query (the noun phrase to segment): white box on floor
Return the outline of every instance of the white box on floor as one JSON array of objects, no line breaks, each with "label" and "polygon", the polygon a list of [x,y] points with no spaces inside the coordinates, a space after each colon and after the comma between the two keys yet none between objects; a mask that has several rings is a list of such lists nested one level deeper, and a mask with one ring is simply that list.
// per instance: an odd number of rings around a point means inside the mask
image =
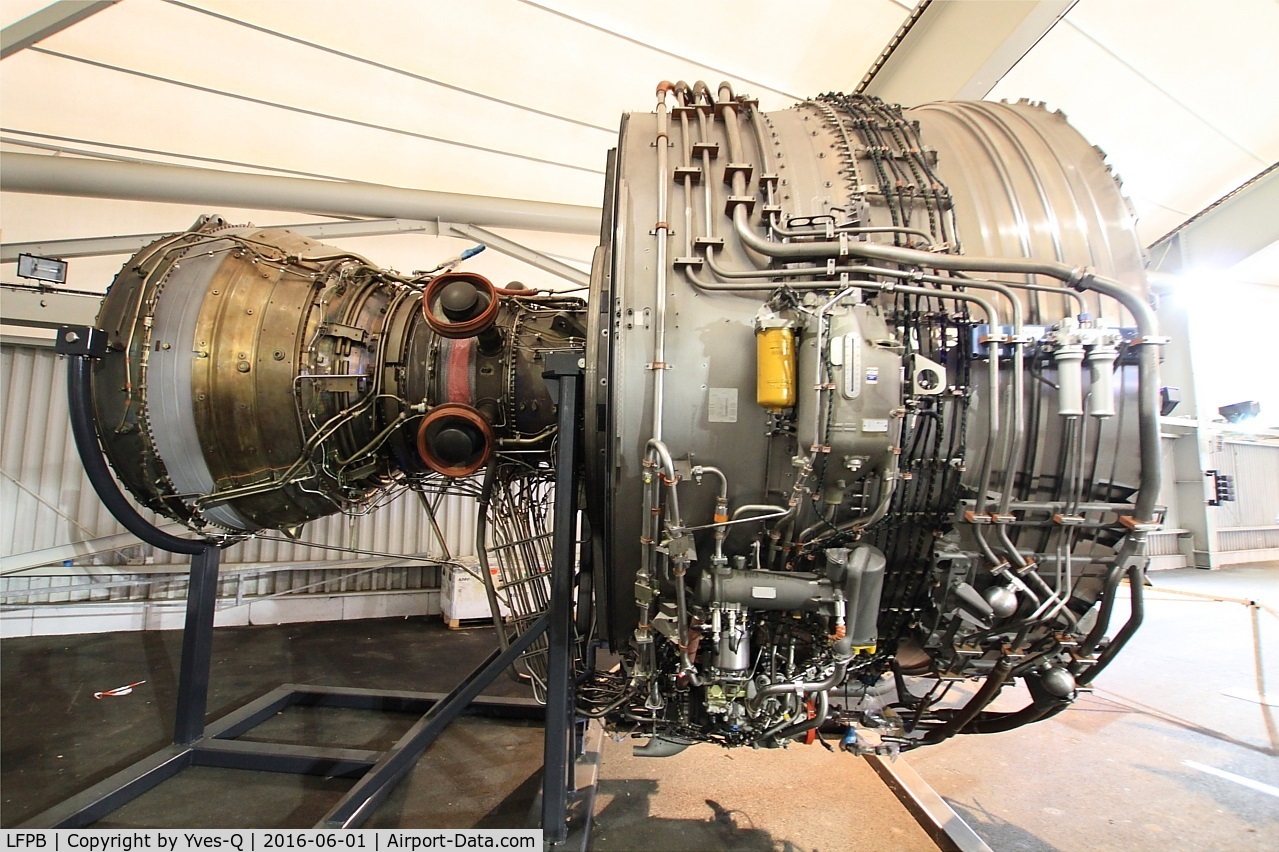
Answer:
[{"label": "white box on floor", "polygon": [[491,619],[491,612],[484,583],[479,578],[479,570],[478,561],[470,558],[457,560],[463,565],[453,564],[443,565],[441,580],[441,610],[444,621],[452,623],[476,619]]}]

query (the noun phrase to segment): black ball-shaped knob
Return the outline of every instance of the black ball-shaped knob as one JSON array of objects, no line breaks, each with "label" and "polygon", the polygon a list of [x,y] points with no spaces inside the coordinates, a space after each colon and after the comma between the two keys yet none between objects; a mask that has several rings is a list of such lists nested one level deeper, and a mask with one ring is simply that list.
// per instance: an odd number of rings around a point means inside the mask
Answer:
[{"label": "black ball-shaped knob", "polygon": [[472,284],[466,281],[455,281],[444,287],[439,298],[440,307],[447,318],[455,322],[467,320],[477,315],[483,307],[480,303],[480,294]]},{"label": "black ball-shaped knob", "polygon": [[478,448],[477,437],[472,429],[462,426],[451,426],[440,430],[431,441],[431,447],[435,454],[444,462],[451,465],[464,465],[472,459]]}]

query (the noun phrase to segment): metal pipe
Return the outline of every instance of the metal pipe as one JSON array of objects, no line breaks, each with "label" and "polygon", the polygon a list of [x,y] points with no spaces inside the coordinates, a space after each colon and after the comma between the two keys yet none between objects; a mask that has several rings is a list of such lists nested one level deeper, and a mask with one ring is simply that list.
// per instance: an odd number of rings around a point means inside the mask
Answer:
[{"label": "metal pipe", "polygon": [[1074,284],[1087,273],[1059,262],[944,254],[858,241],[791,244],[774,243],[765,240],[755,233],[743,219],[740,223],[735,220],[739,236],[748,247],[770,257],[793,260],[822,259],[839,254],[846,245],[848,253],[877,260],[919,267],[953,271],[1045,275]]},{"label": "metal pipe", "polygon": [[982,734],[1006,732],[1040,720],[1051,711],[1059,709],[1070,704],[1069,700],[1061,700],[1057,702],[1032,702],[1019,710],[975,719],[966,727],[963,733],[970,734]]},{"label": "metal pipe", "polygon": [[771,257],[803,260],[829,257],[846,247],[849,253],[878,260],[926,268],[954,271],[1044,275],[1063,281],[1080,290],[1091,290],[1120,302],[1133,317],[1142,338],[1138,362],[1139,436],[1141,463],[1141,480],[1135,515],[1139,522],[1151,521],[1161,482],[1159,433],[1158,356],[1152,345],[1157,342],[1157,323],[1151,310],[1144,300],[1118,282],[1060,262],[939,254],[891,246],[853,241],[833,244],[778,244],[762,239],[748,224],[743,207],[734,210],[734,226],[742,242],[752,249]]},{"label": "metal pipe", "polygon": [[1139,450],[1141,462],[1140,484],[1134,511],[1134,520],[1144,523],[1153,521],[1162,480],[1162,473],[1159,416],[1160,406],[1159,393],[1158,328],[1154,314],[1145,300],[1117,282],[1085,273],[1076,285],[1079,289],[1089,289],[1120,302],[1134,318],[1140,334],[1138,360],[1138,394]]},{"label": "metal pipe", "polygon": [[[1091,654],[1104,636],[1109,624],[1115,601],[1118,585],[1124,574],[1124,569],[1122,565],[1116,564],[1111,566],[1108,572],[1099,597],[1100,603],[1098,614],[1092,629],[1079,646],[1079,652],[1081,656]],[[1080,673],[1072,668],[1072,673],[1077,675]]]},{"label": "metal pipe", "polygon": [[[833,232],[851,235],[860,235],[898,233],[920,236],[928,240],[929,245],[933,244],[933,235],[923,230],[900,226],[861,226],[845,225],[833,227]],[[769,226],[774,234],[788,239],[808,237],[823,237],[827,235],[827,231],[820,229],[786,229],[777,224],[777,214],[772,214]]]},{"label": "metal pipe", "polygon": [[1079,675],[1077,680],[1078,686],[1085,686],[1091,683],[1110,663],[1128,642],[1144,620],[1144,571],[1141,565],[1132,565],[1127,569],[1130,591],[1130,602],[1131,612],[1128,620],[1100,655],[1097,662]]},{"label": "metal pipe", "polygon": [[[1017,462],[1025,435],[1024,386],[1024,339],[1023,308],[1021,302],[1009,287],[998,283],[982,280],[958,279],[963,283],[955,285],[989,290],[1000,293],[1010,303],[1013,332],[1013,374],[1012,407],[1013,432],[1007,445],[1004,460],[1004,480],[999,507],[1000,514],[1007,515],[1012,496],[1012,490],[1016,475]],[[988,346],[992,355],[997,357],[998,345],[992,342]],[[992,328],[992,334],[997,332]]]},{"label": "metal pipe", "polygon": [[833,673],[822,681],[793,683],[789,682],[769,684],[761,688],[751,702],[754,707],[758,708],[769,697],[786,693],[813,692],[823,692],[839,685],[846,676],[849,660],[836,661]]},{"label": "metal pipe", "polygon": [[[701,151],[703,199],[704,233],[713,239],[715,235],[714,207],[715,183],[711,177],[711,155],[708,147]],[[708,111],[697,104],[697,113],[700,138],[702,142],[710,142],[710,133]],[[694,100],[704,100],[707,105],[713,108],[714,102],[704,82],[698,81],[694,87]]]},{"label": "metal pipe", "polygon": [[286,211],[317,215],[436,220],[538,231],[598,235],[601,211],[592,207],[394,187],[368,183],[329,181],[251,174],[179,166],[136,164],[6,152],[0,162],[0,179],[6,191],[84,197],[92,197]]},{"label": "metal pipe", "polygon": [[728,492],[728,482],[727,477],[719,467],[699,465],[692,468],[692,474],[700,484],[701,476],[709,474],[718,478],[720,485],[717,496],[713,519],[716,526],[713,533],[715,545],[714,556],[716,562],[724,561],[723,547],[728,531],[726,526],[718,525],[727,520]]},{"label": "metal pipe", "polygon": [[965,705],[941,727],[929,732],[923,739],[924,743],[934,744],[946,740],[964,730],[967,725],[975,719],[980,712],[994,700],[1011,673],[1014,664],[1006,657],[1001,657],[983,683],[981,687]]},{"label": "metal pipe", "polygon": [[664,402],[664,385],[666,337],[667,279],[667,239],[669,234],[668,163],[669,138],[666,99],[674,85],[664,81],[657,87],[657,131],[655,139],[656,151],[657,222],[654,227],[656,247],[656,279],[653,358],[650,367],[653,377],[652,440],[662,441],[662,425]]},{"label": "metal pipe", "polygon": [[726,476],[720,468],[708,465],[698,465],[691,470],[694,476],[709,474],[718,478],[720,485],[718,494],[720,499],[727,500],[728,496],[728,484]]},{"label": "metal pipe", "polygon": [[[766,203],[772,206],[775,202],[775,188],[772,181],[763,181],[763,175],[773,175],[773,160],[767,142],[764,126],[764,119],[756,103],[749,108],[751,123],[754,131],[760,159],[761,186],[764,191]],[[769,217],[771,222],[774,217]]]},{"label": "metal pipe", "polygon": [[770,739],[783,740],[790,739],[819,727],[824,723],[829,711],[829,695],[828,691],[817,692],[817,704],[814,717],[801,719],[797,722],[782,722],[767,730],[756,742],[762,742]]},{"label": "metal pipe", "polygon": [[[830,274],[863,274],[867,275],[880,274],[882,270],[878,267],[866,265],[846,266],[838,266],[831,270],[824,267],[800,268],[786,268],[770,270],[731,270],[720,266],[714,257],[714,252],[708,249],[705,254],[708,266],[717,277],[729,280],[753,280],[813,276],[826,276]],[[697,281],[693,281],[699,288],[710,290],[775,290],[778,285],[772,282],[762,283],[758,285],[726,285],[715,282],[708,284]],[[797,288],[830,288],[841,282],[827,281],[814,281],[795,284]]]}]

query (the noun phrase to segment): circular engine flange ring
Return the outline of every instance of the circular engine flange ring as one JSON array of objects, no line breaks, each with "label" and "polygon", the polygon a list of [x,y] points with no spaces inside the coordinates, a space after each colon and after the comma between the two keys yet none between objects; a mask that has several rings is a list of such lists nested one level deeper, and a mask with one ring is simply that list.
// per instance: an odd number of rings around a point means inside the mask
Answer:
[{"label": "circular engine flange ring", "polygon": [[[457,339],[474,337],[492,325],[498,314],[499,304],[497,288],[485,276],[469,272],[448,272],[435,277],[427,286],[421,302],[423,315],[430,328],[443,337]],[[479,298],[487,298],[487,303],[477,315],[467,319],[455,321],[437,315],[432,306],[438,301],[446,286],[460,282],[475,287]]]},{"label": "circular engine flange ring", "polygon": [[[468,405],[457,403],[445,403],[434,408],[427,414],[418,430],[417,439],[417,448],[419,455],[428,467],[439,473],[452,478],[467,476],[482,468],[491,458],[495,442],[492,427],[479,411]],[[465,462],[451,461],[442,457],[433,443],[442,432],[453,429],[466,431],[468,427],[477,431],[482,442],[480,447],[472,452]]]}]

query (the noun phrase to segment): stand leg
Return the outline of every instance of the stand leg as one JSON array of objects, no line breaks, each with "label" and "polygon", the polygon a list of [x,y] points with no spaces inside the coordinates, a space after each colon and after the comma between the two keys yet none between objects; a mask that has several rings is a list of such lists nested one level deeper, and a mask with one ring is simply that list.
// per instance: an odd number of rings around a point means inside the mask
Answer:
[{"label": "stand leg", "polygon": [[191,561],[177,700],[174,742],[180,745],[188,745],[203,737],[204,731],[211,663],[211,655],[220,551],[217,547],[209,546],[193,556]]},{"label": "stand leg", "polygon": [[563,369],[548,363],[547,376],[558,377],[558,440],[556,458],[556,484],[552,554],[552,584],[548,631],[548,675],[542,809],[542,824],[545,840],[551,844],[563,843],[567,837],[567,796],[573,755],[572,694],[571,678],[573,643],[572,595],[576,530],[575,450],[578,393],[581,371],[574,353],[571,367]]},{"label": "stand leg", "polygon": [[58,330],[57,352],[67,356],[68,404],[71,430],[89,481],[112,515],[128,530],[145,542],[168,551],[192,556],[179,684],[175,742],[180,745],[188,745],[202,737],[206,710],[219,555],[218,547],[206,541],[181,538],[161,531],[138,513],[112,478],[98,441],[94,416],[92,382],[92,361],[106,354],[106,334],[99,329],[87,327],[64,327]]}]

